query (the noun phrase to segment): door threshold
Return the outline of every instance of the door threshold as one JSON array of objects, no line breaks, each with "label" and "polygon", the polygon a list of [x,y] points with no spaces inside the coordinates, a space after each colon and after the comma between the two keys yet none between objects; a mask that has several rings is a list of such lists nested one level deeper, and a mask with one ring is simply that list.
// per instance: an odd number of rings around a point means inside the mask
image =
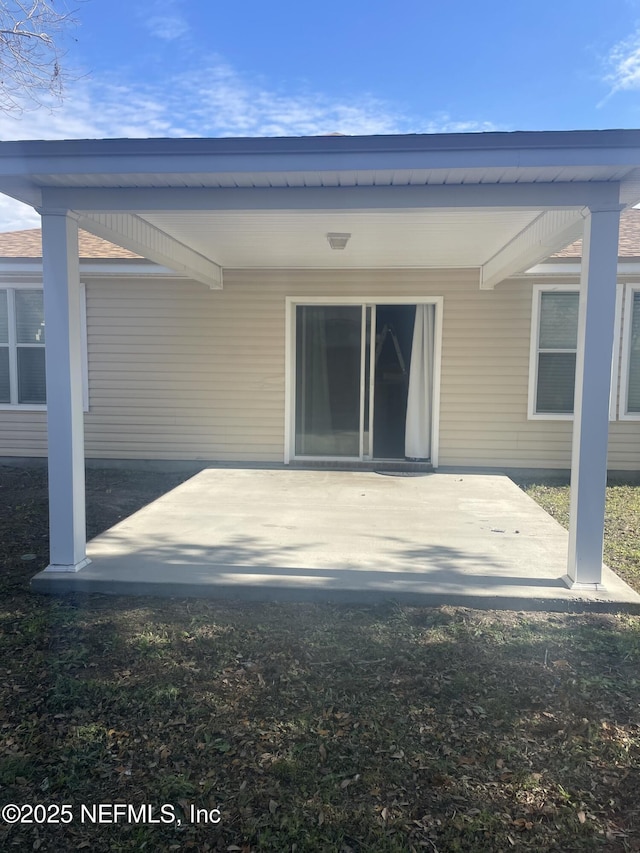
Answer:
[{"label": "door threshold", "polygon": [[315,470],[370,471],[382,473],[389,473],[414,472],[427,473],[435,471],[430,461],[415,461],[400,459],[385,459],[381,460],[344,461],[336,460],[292,460],[288,467],[293,468]]}]

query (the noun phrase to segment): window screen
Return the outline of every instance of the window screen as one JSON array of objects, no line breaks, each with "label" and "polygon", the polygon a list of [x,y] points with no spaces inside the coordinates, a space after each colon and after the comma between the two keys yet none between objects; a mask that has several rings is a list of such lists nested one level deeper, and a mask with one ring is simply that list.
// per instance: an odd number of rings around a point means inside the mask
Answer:
[{"label": "window screen", "polygon": [[537,357],[536,413],[568,414],[573,413],[578,319],[579,296],[578,292],[541,292],[540,303]]},{"label": "window screen", "polygon": [[640,413],[640,292],[635,292],[633,300],[632,307],[631,332],[628,373],[627,406],[627,412]]},{"label": "window screen", "polygon": [[18,385],[18,402],[25,404],[40,404],[46,402],[45,369],[45,353],[44,348],[19,347],[17,353]]},{"label": "window screen", "polygon": [[16,323],[16,339],[18,344],[45,344],[43,301],[42,291],[24,290],[16,290],[15,295]]},{"label": "window screen", "polygon": [[8,311],[7,294],[6,290],[0,290],[0,403],[10,403],[10,378],[8,337]]},{"label": "window screen", "polygon": [[46,403],[45,372],[45,334],[42,290],[13,288],[0,289],[0,403],[13,405],[20,404],[40,405]]}]

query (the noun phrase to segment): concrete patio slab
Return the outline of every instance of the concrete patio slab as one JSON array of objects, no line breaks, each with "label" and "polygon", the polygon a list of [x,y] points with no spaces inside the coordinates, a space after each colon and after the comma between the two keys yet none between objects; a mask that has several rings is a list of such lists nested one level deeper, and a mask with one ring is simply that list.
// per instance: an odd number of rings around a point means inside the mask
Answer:
[{"label": "concrete patio slab", "polygon": [[640,596],[605,567],[603,591],[571,591],[564,581],[569,534],[506,476],[438,473],[402,476],[356,471],[225,469],[204,470],[90,542],[87,550],[92,563],[77,573],[40,572],[32,581],[33,591],[51,593],[88,592],[141,595],[192,596],[257,600],[329,600],[353,603],[399,602],[427,606],[446,604],[485,608],[579,611],[584,610],[640,612]]}]

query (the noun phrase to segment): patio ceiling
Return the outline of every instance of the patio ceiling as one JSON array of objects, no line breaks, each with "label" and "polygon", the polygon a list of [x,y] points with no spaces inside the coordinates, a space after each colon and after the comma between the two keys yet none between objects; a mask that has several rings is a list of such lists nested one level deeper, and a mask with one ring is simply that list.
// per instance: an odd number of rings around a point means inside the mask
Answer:
[{"label": "patio ceiling", "polygon": [[[143,219],[196,251],[213,259],[224,268],[278,267],[321,268],[428,267],[481,267],[508,241],[512,239],[538,217],[543,211],[469,211],[441,210],[343,211],[283,211],[181,212],[143,215]],[[351,234],[345,250],[331,250],[326,234],[335,232]]]},{"label": "patio ceiling", "polygon": [[[0,143],[0,190],[43,211],[73,211],[85,229],[210,286],[222,287],[223,268],[477,267],[480,287],[491,288],[508,276],[521,272],[581,236],[585,211],[635,203],[640,199],[640,132],[634,131],[536,133],[246,139],[124,140]],[[351,237],[345,250],[331,250],[326,237],[329,232],[349,233]]]}]

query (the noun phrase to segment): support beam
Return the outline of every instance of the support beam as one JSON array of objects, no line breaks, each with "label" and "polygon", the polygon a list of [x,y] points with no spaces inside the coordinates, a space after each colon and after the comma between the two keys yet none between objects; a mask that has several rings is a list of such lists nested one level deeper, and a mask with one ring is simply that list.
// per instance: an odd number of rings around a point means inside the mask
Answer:
[{"label": "support beam", "polygon": [[81,363],[81,315],[77,221],[69,215],[57,213],[42,213],[43,270],[46,341],[45,351],[46,363],[48,439],[50,540],[50,564],[45,571],[75,572],[87,565],[86,548],[83,399]]},{"label": "support beam", "polygon": [[137,253],[154,262],[167,267],[178,273],[205,284],[212,289],[223,289],[223,272],[219,265],[132,213],[89,213],[79,218],[80,226],[93,234]]},{"label": "support beam", "polygon": [[576,368],[572,456],[570,523],[567,579],[570,586],[578,588],[601,589],[607,468],[609,409],[616,295],[616,281],[620,209],[592,210],[585,220],[583,244]]},{"label": "support beam", "polygon": [[549,257],[581,236],[583,228],[583,212],[574,210],[553,210],[545,212],[539,216],[484,264],[481,269],[480,289],[493,289],[497,284],[515,274],[523,271]]}]

